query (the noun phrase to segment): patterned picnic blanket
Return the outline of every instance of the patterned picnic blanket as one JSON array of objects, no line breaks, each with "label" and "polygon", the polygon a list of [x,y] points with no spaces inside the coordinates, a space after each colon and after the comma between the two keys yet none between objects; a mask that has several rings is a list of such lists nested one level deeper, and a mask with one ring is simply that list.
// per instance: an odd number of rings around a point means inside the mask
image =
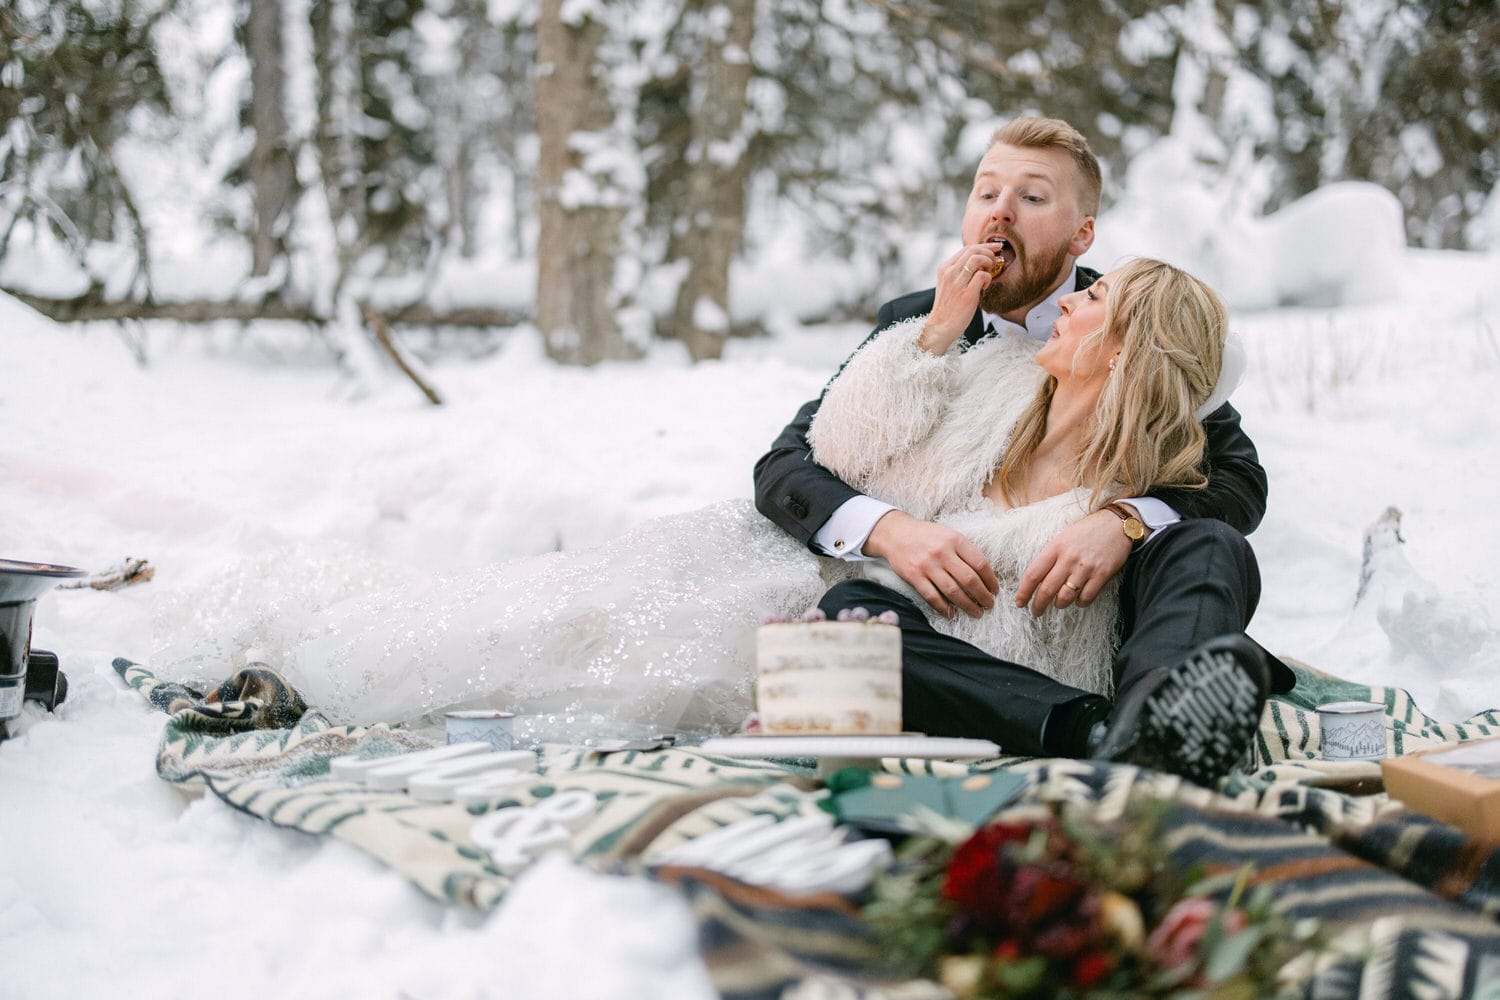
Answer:
[{"label": "patterned picnic blanket", "polygon": [[[329,777],[329,760],[343,754],[382,756],[432,745],[401,728],[336,726],[267,670],[246,669],[208,693],[161,681],[144,665],[118,659],[114,666],[125,682],[170,715],[156,761],[160,777],[186,790],[207,790],[237,808],[281,826],[339,838],[389,863],[434,898],[483,910],[496,906],[511,883],[467,835],[476,816],[504,804],[530,804],[575,787],[592,792],[599,804],[594,817],[573,833],[570,849],[585,864],[644,873],[680,888],[699,919],[700,947],[716,987],[730,1000],[779,997],[908,1000],[945,995],[932,983],[882,981],[874,945],[852,902],[833,895],[790,897],[696,869],[653,867],[654,856],[704,833],[758,813],[783,817],[814,812],[823,793],[807,768],[709,755],[689,749],[609,753],[557,749],[542,755],[535,780],[508,788],[503,799],[473,807],[429,803]],[[1276,886],[1278,906],[1291,916],[1318,918],[1327,932],[1329,948],[1287,972],[1309,998],[1500,997],[1500,852],[1375,794],[1349,794],[1380,787],[1378,763],[1320,761],[1316,705],[1334,700],[1370,700],[1385,703],[1388,750],[1393,754],[1500,733],[1500,713],[1488,712],[1456,725],[1423,716],[1403,690],[1350,684],[1295,663],[1297,690],[1267,706],[1249,774],[1232,777],[1216,792],[1133,767],[1066,760],[1005,758],[971,764],[887,759],[887,770],[954,775],[1005,768],[1028,778],[1017,809],[1058,801],[1075,803],[1109,820],[1142,796],[1172,802],[1163,830],[1175,864],[1230,871],[1253,861],[1259,881]]]},{"label": "patterned picnic blanket", "polygon": [[510,786],[492,802],[473,808],[419,801],[403,791],[382,790],[330,777],[330,760],[342,755],[377,757],[432,747],[433,741],[396,727],[336,725],[303,702],[272,670],[243,669],[210,694],[159,680],[145,666],[118,658],[113,665],[124,681],[170,715],[156,761],[159,776],[188,792],[207,790],[234,807],[280,826],[341,839],[393,866],[435,899],[484,910],[497,905],[511,882],[468,837],[476,817],[501,806],[530,805],[563,791],[579,789],[593,793],[598,803],[594,817],[574,832],[570,849],[576,858],[602,867],[675,847],[712,829],[761,813],[784,817],[815,812],[814,781],[769,763],[721,758],[679,750],[605,753],[563,749],[541,755],[535,780]]}]

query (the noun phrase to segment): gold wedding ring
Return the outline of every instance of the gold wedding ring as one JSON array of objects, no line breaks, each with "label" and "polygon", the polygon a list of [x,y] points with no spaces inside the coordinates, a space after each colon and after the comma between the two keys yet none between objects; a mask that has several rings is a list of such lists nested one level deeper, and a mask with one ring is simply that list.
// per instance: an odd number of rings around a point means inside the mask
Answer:
[{"label": "gold wedding ring", "polygon": [[968,277],[972,277],[973,272],[971,268],[966,266],[962,269],[964,274]]},{"label": "gold wedding ring", "polygon": [[1077,585],[1071,581],[1068,581],[1063,584],[1063,589],[1070,589],[1076,591],[1082,589]]}]

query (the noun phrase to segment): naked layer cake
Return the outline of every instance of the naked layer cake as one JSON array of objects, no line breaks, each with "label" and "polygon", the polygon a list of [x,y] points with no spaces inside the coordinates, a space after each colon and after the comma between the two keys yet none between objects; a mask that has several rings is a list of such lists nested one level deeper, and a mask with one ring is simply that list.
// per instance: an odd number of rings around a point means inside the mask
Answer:
[{"label": "naked layer cake", "polygon": [[782,735],[892,735],[902,732],[901,665],[900,631],[896,626],[872,621],[770,623],[759,628],[757,642],[757,708],[762,733]]}]

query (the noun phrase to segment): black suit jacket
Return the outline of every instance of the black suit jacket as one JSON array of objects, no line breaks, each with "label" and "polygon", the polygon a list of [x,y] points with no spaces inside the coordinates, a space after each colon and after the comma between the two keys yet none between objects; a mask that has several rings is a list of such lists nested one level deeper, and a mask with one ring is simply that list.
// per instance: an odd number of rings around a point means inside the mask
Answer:
[{"label": "black suit jacket", "polygon": [[[811,547],[814,535],[843,503],[860,493],[813,460],[806,437],[822,396],[803,405],[755,466],[755,503],[760,512],[789,533]],[[1204,462],[1209,481],[1203,489],[1159,489],[1149,494],[1169,504],[1185,518],[1208,517],[1220,519],[1247,535],[1258,525],[1266,510],[1267,480],[1252,442],[1240,427],[1240,415],[1227,402],[1203,420],[1207,438]],[[892,299],[880,308],[873,336],[898,321],[930,312],[936,296],[933,288]],[[971,344],[983,338],[982,314],[977,310],[963,338]],[[1080,266],[1075,290],[1085,288],[1100,275]]]}]

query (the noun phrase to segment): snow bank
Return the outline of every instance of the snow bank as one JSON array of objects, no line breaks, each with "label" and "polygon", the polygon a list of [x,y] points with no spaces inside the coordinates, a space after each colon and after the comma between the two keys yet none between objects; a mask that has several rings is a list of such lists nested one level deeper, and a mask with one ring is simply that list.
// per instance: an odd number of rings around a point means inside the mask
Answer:
[{"label": "snow bank", "polygon": [[1267,216],[1257,216],[1244,204],[1250,180],[1213,181],[1185,143],[1167,139],[1132,160],[1120,202],[1098,219],[1096,243],[1084,261],[1105,270],[1126,256],[1155,256],[1185,267],[1217,289],[1233,310],[1256,310],[1288,306],[1340,306],[1390,300],[1400,296],[1405,243],[1403,212],[1396,196],[1373,183],[1347,182],[1329,185]]}]

